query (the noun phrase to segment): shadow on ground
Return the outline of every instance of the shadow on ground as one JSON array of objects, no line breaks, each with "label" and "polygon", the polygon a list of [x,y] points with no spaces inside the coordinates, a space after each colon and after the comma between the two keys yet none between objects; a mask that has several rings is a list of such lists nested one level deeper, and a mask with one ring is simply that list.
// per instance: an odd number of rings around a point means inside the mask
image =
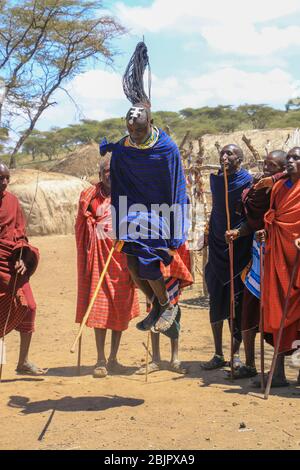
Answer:
[{"label": "shadow on ground", "polygon": [[[77,366],[65,366],[67,367],[63,367],[49,368],[49,369],[47,373],[47,376],[54,377],[65,377],[84,376],[93,375],[93,371],[95,366],[81,366],[80,370],[80,374],[78,374],[78,370]],[[136,367],[126,367],[126,370],[120,374],[109,373],[109,375],[125,375],[125,376],[134,374],[138,368]]]},{"label": "shadow on ground", "polygon": [[23,414],[28,414],[39,413],[51,410],[63,411],[66,412],[89,411],[104,411],[108,409],[125,406],[130,407],[135,407],[143,404],[145,400],[119,396],[112,396],[97,397],[74,397],[68,396],[55,400],[46,400],[31,402],[28,397],[20,396],[10,396],[8,403],[9,407],[21,409]]},{"label": "shadow on ground", "polygon": [[191,298],[193,299],[180,300],[179,305],[185,307],[195,307],[203,309],[208,309],[209,307],[209,298],[207,297],[199,296],[201,297]]}]

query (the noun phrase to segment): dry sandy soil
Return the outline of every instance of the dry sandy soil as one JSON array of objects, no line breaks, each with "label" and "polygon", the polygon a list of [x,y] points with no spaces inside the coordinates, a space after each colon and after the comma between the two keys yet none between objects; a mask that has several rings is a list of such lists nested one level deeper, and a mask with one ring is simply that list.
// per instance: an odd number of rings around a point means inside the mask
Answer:
[{"label": "dry sandy soil", "polygon": [[[199,360],[209,359],[213,351],[208,318],[207,305],[199,299],[200,286],[196,284],[192,290],[187,290],[183,296],[181,350],[182,361],[189,367],[189,374],[184,377],[165,370],[149,375],[148,384],[143,377],[134,375],[134,371],[145,358],[145,350],[142,344],[147,338],[135,328],[134,320],[122,340],[119,360],[128,367],[128,374],[121,376],[109,376],[104,379],[93,379],[92,372],[96,357],[93,332],[89,330],[84,331],[83,345],[82,376],[76,376],[76,355],[71,355],[69,350],[77,330],[74,321],[76,290],[75,249],[73,236],[55,236],[31,239],[32,243],[39,247],[42,256],[40,266],[32,281],[32,285],[38,305],[37,330],[34,336],[31,351],[31,359],[43,367],[49,367],[48,375],[42,378],[17,376],[14,371],[18,350],[18,333],[12,332],[7,338],[7,364],[4,368],[0,392],[1,413],[0,428],[0,449],[144,449],[150,451],[154,449],[300,449],[300,422],[299,417],[300,389],[295,382],[298,371],[288,367],[288,376],[292,381],[291,388],[274,391],[268,401],[264,401],[261,394],[251,390],[246,379],[232,384],[224,379],[224,371],[204,372],[199,369]],[[162,337],[162,355],[166,361],[169,357],[169,341]],[[270,362],[271,351],[267,349],[267,361]],[[226,345],[229,338],[226,332]]]}]

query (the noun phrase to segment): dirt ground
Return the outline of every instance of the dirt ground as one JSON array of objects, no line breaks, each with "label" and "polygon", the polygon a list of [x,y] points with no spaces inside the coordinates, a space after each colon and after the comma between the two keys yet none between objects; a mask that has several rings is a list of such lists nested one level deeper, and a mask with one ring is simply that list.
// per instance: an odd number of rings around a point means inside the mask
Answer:
[{"label": "dirt ground", "polygon": [[[264,401],[261,394],[250,388],[247,380],[232,384],[225,379],[224,371],[204,372],[199,369],[199,360],[210,359],[213,349],[206,303],[199,298],[200,287],[196,284],[193,289],[185,292],[182,303],[182,329],[180,355],[185,365],[189,367],[189,375],[182,376],[163,370],[150,375],[147,384],[144,377],[134,375],[134,371],[145,359],[145,349],[142,343],[146,341],[146,335],[136,330],[134,320],[122,338],[119,361],[128,366],[128,374],[121,376],[109,376],[104,379],[93,379],[92,372],[96,357],[93,331],[86,329],[83,336],[82,374],[79,378],[76,374],[77,354],[73,355],[69,353],[77,328],[74,324],[76,293],[76,260],[74,240],[73,236],[54,236],[30,239],[32,243],[40,248],[41,256],[40,265],[32,280],[32,286],[38,306],[37,327],[31,350],[31,359],[42,367],[49,367],[48,375],[42,378],[18,376],[14,371],[17,359],[19,340],[17,332],[12,332],[7,338],[7,363],[3,371],[3,380],[0,386],[1,419],[0,424],[0,449],[144,449],[149,451],[158,449],[300,449],[300,422],[299,418],[300,388],[296,386],[297,370],[288,367],[288,377],[293,382],[289,388],[273,391],[268,401]],[[170,355],[169,342],[164,336],[161,340],[161,351],[166,366]],[[225,351],[228,358],[228,335],[226,326]],[[267,363],[271,358],[271,350],[267,349]]]}]

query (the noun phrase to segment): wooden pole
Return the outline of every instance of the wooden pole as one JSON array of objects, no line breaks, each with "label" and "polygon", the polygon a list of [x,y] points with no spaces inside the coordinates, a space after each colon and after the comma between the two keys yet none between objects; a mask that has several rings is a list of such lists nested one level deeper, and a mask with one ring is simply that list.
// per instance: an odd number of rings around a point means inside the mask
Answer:
[{"label": "wooden pole", "polygon": [[78,355],[77,366],[77,375],[80,376],[81,374],[81,358],[82,342],[82,334],[79,339]]},{"label": "wooden pole", "polygon": [[263,295],[264,273],[264,262],[263,258],[264,254],[263,249],[263,244],[264,243],[260,242],[260,344],[261,366],[261,390],[264,391],[265,385],[265,381],[264,358],[264,322],[263,301]]},{"label": "wooden pole", "polygon": [[148,331],[147,339],[146,356],[146,370],[145,381],[148,382],[148,371],[149,355],[149,351],[150,335],[150,331]]},{"label": "wooden pole", "polygon": [[[235,315],[234,291],[234,280],[233,257],[233,242],[231,239],[229,242],[229,250],[230,272],[230,321],[231,343],[231,357],[230,361],[231,375],[231,379],[233,380],[234,371],[233,366],[233,351],[234,345],[233,326]],[[228,184],[227,173],[225,163],[224,165],[224,172],[225,194],[225,201],[227,221],[227,230],[230,231],[230,216],[228,194]]]},{"label": "wooden pole", "polygon": [[283,313],[279,329],[277,340],[275,347],[270,371],[268,377],[267,385],[265,391],[264,398],[267,399],[269,395],[273,376],[277,360],[283,330],[288,311],[290,296],[294,281],[296,273],[299,268],[300,255],[300,251],[297,249],[296,257],[291,276],[285,301]]}]

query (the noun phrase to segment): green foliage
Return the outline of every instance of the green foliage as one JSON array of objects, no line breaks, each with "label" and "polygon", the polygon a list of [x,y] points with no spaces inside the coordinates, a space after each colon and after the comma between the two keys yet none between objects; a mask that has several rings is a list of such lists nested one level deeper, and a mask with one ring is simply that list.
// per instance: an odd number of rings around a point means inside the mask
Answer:
[{"label": "green foliage", "polygon": [[[253,129],[300,127],[300,109],[287,112],[264,105],[250,105],[246,104],[236,108],[229,106],[205,107],[194,109],[189,107],[178,112],[160,111],[152,113],[153,124],[163,129],[169,128],[173,138],[180,143],[187,131],[190,131],[190,138],[196,139],[205,134],[214,134]],[[95,142],[99,143],[102,138],[106,137],[108,141],[117,142],[126,132],[125,118],[114,118],[101,121],[91,120],[83,120],[78,124],[73,124],[63,128],[53,128],[49,131],[45,132],[34,131],[32,135],[28,138],[23,146],[23,153],[31,154],[33,159],[39,156],[46,155],[49,160],[59,155],[74,150],[76,146]]]}]

